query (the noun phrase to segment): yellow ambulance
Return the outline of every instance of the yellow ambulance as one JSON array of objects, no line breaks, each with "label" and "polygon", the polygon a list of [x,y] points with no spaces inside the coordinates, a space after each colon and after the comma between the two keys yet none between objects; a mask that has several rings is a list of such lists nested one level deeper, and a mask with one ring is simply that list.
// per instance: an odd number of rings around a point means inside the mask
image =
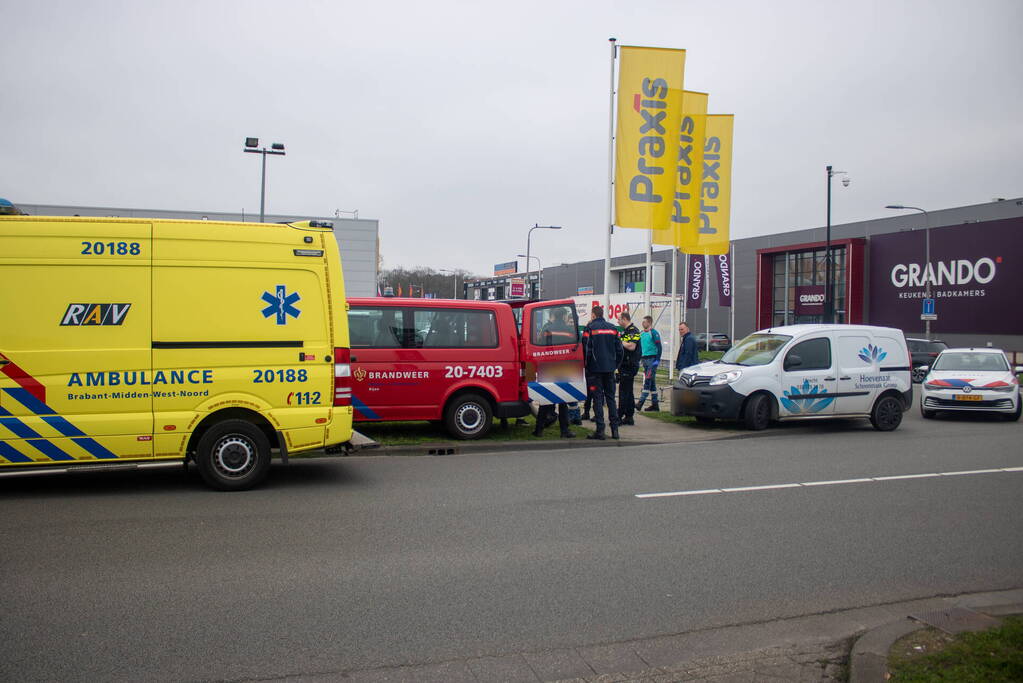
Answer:
[{"label": "yellow ambulance", "polygon": [[351,380],[347,315],[339,252],[330,223],[257,224],[152,219],[41,217],[0,215],[0,475],[38,470],[143,467],[193,460],[207,485],[224,490],[246,489],[259,483],[267,475],[273,450],[285,461],[289,455],[350,442],[352,434]]}]

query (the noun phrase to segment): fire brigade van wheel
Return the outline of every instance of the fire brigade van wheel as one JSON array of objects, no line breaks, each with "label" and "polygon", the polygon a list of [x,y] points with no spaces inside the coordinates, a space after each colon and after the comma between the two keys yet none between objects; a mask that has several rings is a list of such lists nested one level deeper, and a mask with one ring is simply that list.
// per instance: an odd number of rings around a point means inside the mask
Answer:
[{"label": "fire brigade van wheel", "polygon": [[902,418],[902,407],[899,401],[892,396],[882,396],[875,404],[870,417],[871,423],[876,430],[881,431],[891,431],[895,429],[900,425]]},{"label": "fire brigade van wheel", "polygon": [[208,485],[219,490],[241,490],[253,487],[262,481],[268,473],[270,462],[270,446],[266,437],[260,429],[247,420],[225,420],[213,426],[200,438],[196,453],[196,460],[201,476]]},{"label": "fire brigade van wheel", "polygon": [[448,432],[455,438],[464,440],[481,438],[489,432],[492,424],[492,414],[489,402],[484,398],[476,394],[466,394],[456,398],[448,405],[445,415],[445,425]]},{"label": "fire brigade van wheel", "polygon": [[743,422],[746,428],[753,431],[758,431],[766,429],[769,425],[771,412],[768,397],[763,394],[756,394],[750,398],[745,407],[743,415]]}]

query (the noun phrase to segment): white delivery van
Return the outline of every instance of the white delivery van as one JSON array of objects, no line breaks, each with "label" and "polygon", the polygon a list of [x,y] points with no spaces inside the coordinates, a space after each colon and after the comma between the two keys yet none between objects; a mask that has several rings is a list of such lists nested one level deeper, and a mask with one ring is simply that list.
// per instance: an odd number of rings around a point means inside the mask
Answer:
[{"label": "white delivery van", "polygon": [[779,327],[758,331],[739,341],[719,360],[684,368],[672,391],[672,414],[693,415],[702,423],[717,419],[740,420],[751,430],[763,430],[774,420],[815,419],[834,417],[868,417],[875,428],[881,431],[895,430],[901,422],[902,414],[912,403],[911,361],[904,333],[897,329],[858,325],[807,324]]}]

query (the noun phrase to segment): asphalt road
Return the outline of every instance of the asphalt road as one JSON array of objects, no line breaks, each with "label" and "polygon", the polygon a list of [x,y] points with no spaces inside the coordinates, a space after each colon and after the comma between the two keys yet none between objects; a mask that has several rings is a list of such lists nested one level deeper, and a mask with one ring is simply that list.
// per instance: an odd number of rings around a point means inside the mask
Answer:
[{"label": "asphalt road", "polygon": [[0,680],[153,680],[270,678],[600,643],[938,595],[1023,586],[1023,470],[643,499],[635,494],[855,479],[1023,466],[1023,425],[976,417],[924,422],[914,410],[896,432],[883,434],[858,421],[778,428],[749,438],[675,445],[434,457],[325,458],[275,466],[268,484],[255,492],[219,493],[204,489],[196,475],[174,471],[0,480]]}]

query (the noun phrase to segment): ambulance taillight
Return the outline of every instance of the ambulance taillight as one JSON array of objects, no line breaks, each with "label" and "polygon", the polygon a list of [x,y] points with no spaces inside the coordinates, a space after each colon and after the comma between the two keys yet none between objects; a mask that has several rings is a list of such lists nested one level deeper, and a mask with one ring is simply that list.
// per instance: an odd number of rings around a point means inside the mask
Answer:
[{"label": "ambulance taillight", "polygon": [[334,348],[334,406],[348,406],[352,405],[352,390],[350,356],[350,349],[346,348]]}]

